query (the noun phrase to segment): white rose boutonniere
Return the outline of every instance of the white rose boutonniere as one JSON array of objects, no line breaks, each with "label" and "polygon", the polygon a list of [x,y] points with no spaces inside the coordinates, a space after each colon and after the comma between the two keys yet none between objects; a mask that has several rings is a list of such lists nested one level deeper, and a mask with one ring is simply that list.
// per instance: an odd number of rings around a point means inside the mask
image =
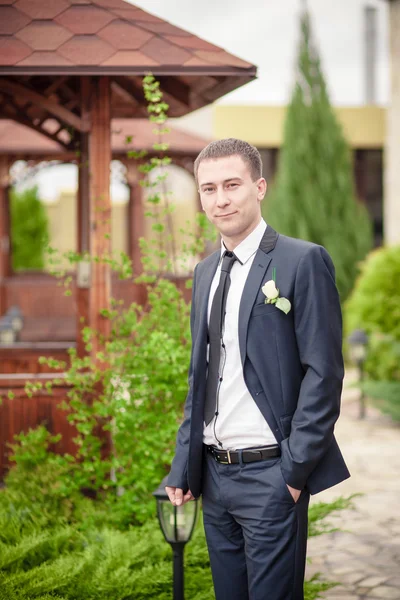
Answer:
[{"label": "white rose boutonniere", "polygon": [[262,291],[266,297],[265,302],[267,304],[275,304],[275,306],[286,314],[291,310],[291,303],[287,298],[279,296],[279,290],[276,286],[276,270],[274,267],[273,272],[273,278],[265,283],[262,288]]}]

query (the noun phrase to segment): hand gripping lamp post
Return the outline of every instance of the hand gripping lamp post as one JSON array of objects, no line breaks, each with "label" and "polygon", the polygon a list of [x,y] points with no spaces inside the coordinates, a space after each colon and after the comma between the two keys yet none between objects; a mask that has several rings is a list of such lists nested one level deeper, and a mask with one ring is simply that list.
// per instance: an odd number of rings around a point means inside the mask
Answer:
[{"label": "hand gripping lamp post", "polygon": [[157,514],[162,532],[167,542],[171,545],[173,552],[173,600],[184,600],[184,587],[183,556],[185,544],[190,540],[195,526],[198,512],[198,503],[197,499],[188,502],[182,506],[176,506],[172,505],[165,490],[166,482],[167,478],[164,478],[160,485],[153,494],[157,502]]},{"label": "hand gripping lamp post", "polygon": [[[361,384],[364,378],[364,365],[367,354],[368,337],[363,329],[357,329],[352,332],[348,338],[348,341],[350,349],[350,356],[353,362],[355,362],[359,371],[359,380]],[[362,387],[361,386],[360,405],[359,418],[361,419],[365,418],[366,411],[365,400],[365,395]]]}]

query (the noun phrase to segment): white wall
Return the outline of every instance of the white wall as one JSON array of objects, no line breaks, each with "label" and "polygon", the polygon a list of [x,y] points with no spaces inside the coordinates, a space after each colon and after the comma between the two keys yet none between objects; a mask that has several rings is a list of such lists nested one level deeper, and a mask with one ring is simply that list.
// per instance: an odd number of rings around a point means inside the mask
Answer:
[{"label": "white wall", "polygon": [[[299,29],[298,17],[301,0],[217,0],[203,0],[199,2],[184,0],[130,0],[134,4],[231,52],[259,67],[259,79],[224,97],[220,102],[238,104],[287,104],[292,85],[294,62]],[[379,104],[386,104],[388,100],[388,9],[386,0],[308,0],[316,36],[333,103],[337,105],[359,105],[364,103],[363,62],[364,57],[363,12],[366,5],[376,7],[378,12],[378,34],[377,99]]]}]

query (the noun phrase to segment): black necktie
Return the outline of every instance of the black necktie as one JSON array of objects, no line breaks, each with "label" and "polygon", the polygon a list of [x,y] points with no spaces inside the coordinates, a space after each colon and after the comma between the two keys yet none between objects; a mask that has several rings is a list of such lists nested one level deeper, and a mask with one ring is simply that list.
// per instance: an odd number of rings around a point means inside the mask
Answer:
[{"label": "black necktie", "polygon": [[209,360],[206,391],[206,395],[204,419],[207,426],[215,415],[217,395],[220,377],[219,371],[220,365],[220,356],[222,335],[225,313],[226,301],[230,285],[230,272],[234,263],[237,259],[235,255],[231,252],[226,251],[223,256],[220,279],[213,300],[210,314],[209,327]]}]

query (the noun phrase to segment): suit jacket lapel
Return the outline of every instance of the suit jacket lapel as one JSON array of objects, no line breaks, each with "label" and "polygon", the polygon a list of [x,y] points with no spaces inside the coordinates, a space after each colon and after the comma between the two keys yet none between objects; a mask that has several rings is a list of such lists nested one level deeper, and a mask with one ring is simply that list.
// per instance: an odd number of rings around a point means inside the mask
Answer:
[{"label": "suit jacket lapel", "polygon": [[274,249],[278,238],[278,234],[273,228],[268,225],[255,256],[247,278],[240,303],[239,314],[239,342],[242,365],[244,366],[246,351],[248,323],[252,309],[261,285],[265,282],[266,273],[273,256],[268,254]]},{"label": "suit jacket lapel", "polygon": [[199,319],[197,328],[198,334],[196,337],[196,346],[194,350],[194,359],[193,364],[198,365],[202,363],[197,359],[201,358],[201,353],[206,353],[206,349],[208,326],[207,320],[209,295],[213,278],[217,269],[221,254],[219,250],[209,257],[212,259],[202,274],[201,281],[197,283],[198,297],[196,300],[198,308]]}]

